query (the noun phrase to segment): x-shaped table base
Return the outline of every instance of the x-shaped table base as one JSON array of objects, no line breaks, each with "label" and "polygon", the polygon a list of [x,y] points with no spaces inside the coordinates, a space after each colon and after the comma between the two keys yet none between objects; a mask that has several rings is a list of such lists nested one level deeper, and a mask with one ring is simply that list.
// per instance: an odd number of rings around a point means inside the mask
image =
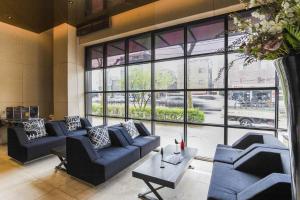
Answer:
[{"label": "x-shaped table base", "polygon": [[[163,188],[164,188],[164,186],[160,186],[156,188],[155,188],[148,182],[144,180],[145,183],[150,189],[151,190],[144,193],[138,195],[138,199],[139,198],[143,200],[163,200],[163,199],[159,194],[157,191]],[[155,198],[147,196],[149,194],[152,193],[158,198]]]}]

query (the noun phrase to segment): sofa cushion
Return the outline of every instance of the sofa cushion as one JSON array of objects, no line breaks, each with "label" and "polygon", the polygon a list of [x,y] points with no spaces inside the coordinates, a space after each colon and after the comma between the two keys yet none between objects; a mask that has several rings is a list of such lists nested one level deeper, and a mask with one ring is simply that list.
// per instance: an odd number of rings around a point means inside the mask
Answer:
[{"label": "sofa cushion", "polygon": [[110,136],[109,138],[108,128],[105,126],[97,126],[90,128],[88,131],[88,136],[92,144],[95,149],[99,149],[103,148],[108,147],[111,145]]},{"label": "sofa cushion", "polygon": [[44,120],[42,119],[32,119],[27,122],[23,122],[24,129],[26,133],[28,140],[31,140],[47,136],[47,133],[45,127]]},{"label": "sofa cushion", "polygon": [[119,133],[121,133],[129,145],[132,145],[134,141],[128,132],[123,126],[119,125],[116,125],[108,128],[111,129],[118,130]]},{"label": "sofa cushion", "polygon": [[72,131],[80,129],[82,127],[81,124],[80,117],[78,116],[65,116],[65,123],[68,130],[68,131]]},{"label": "sofa cushion", "polygon": [[215,161],[227,163],[233,163],[236,158],[243,152],[243,150],[232,148],[226,145],[222,145],[218,144],[216,150],[214,158],[214,162]]},{"label": "sofa cushion", "polygon": [[243,190],[259,180],[259,177],[235,170],[231,164],[229,164],[218,162],[214,162],[213,170],[211,178],[210,186],[209,188],[208,199],[213,199],[232,200],[237,199],[237,194]]},{"label": "sofa cushion", "polygon": [[135,126],[134,122],[132,121],[134,120],[129,120],[123,123],[122,124],[122,125],[127,131],[131,137],[133,139],[134,139],[140,135],[140,134],[136,127]]},{"label": "sofa cushion", "polygon": [[156,148],[160,145],[160,137],[158,136],[138,136],[138,137],[134,139],[134,143],[132,145],[136,146],[140,148],[140,157],[142,157],[144,156]]},{"label": "sofa cushion", "polygon": [[104,167],[105,179],[109,178],[139,159],[139,148],[134,146],[118,147],[111,146],[111,147],[101,149],[97,151],[97,155],[98,159],[95,162],[95,163]]},{"label": "sofa cushion", "polygon": [[[112,144],[113,145],[118,146],[122,146],[124,147],[130,145],[120,129],[120,126],[119,128],[117,127],[108,127],[108,130]],[[128,136],[132,141],[133,143],[133,141],[130,136]],[[124,129],[122,126],[121,129]]]}]

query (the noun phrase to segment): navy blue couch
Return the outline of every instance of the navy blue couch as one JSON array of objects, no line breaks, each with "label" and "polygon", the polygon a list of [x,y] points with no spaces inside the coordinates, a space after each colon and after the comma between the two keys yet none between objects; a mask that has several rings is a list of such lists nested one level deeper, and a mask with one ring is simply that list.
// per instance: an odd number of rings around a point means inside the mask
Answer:
[{"label": "navy blue couch", "polygon": [[151,136],[147,129],[140,123],[136,124],[136,126],[139,130],[140,136],[132,140],[124,128],[119,125],[112,126],[108,128],[110,137],[112,144],[111,146],[100,150],[95,150],[92,145],[87,136],[77,136],[67,137],[67,163],[68,161],[67,170],[68,174],[94,185],[97,185],[104,182],[136,161],[160,145],[160,138],[157,136]]},{"label": "navy blue couch", "polygon": [[268,134],[262,134],[249,132],[234,143],[231,146],[227,145],[218,144],[216,150],[215,156],[214,157],[214,161],[216,161],[228,163],[233,163],[233,162],[254,149],[258,147],[266,147],[280,149],[286,149],[288,148],[284,145],[276,138],[272,135]]},{"label": "navy blue couch", "polygon": [[[212,174],[207,200],[243,200],[247,199],[258,200],[270,200],[276,199],[281,200],[291,199],[291,180],[290,165],[289,150],[278,141],[273,143],[265,140],[266,144],[249,142],[250,145],[244,145],[245,150],[239,149],[239,153],[228,159],[230,157],[226,157],[230,151],[226,150],[225,154],[221,151],[216,151]],[[245,136],[235,144],[236,146],[241,140],[245,144],[245,138],[250,136]],[[276,138],[272,136],[267,138],[271,140],[276,139]],[[249,137],[253,140],[252,136]],[[228,149],[232,148],[227,146]]]},{"label": "navy blue couch", "polygon": [[25,163],[33,160],[50,154],[51,149],[65,144],[65,137],[56,135],[57,134],[49,133],[48,132],[48,136],[32,140],[28,140],[28,139],[24,130],[24,128],[20,127],[10,127],[12,128],[8,128],[8,155],[14,159],[22,163]]}]

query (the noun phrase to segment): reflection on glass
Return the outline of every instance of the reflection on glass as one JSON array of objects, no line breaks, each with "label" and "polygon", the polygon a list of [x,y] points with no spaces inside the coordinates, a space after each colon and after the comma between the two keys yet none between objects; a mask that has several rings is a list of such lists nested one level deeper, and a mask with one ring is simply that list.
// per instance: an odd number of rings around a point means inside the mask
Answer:
[{"label": "reflection on glass", "polygon": [[113,117],[124,117],[125,115],[125,94],[123,93],[107,93],[106,100],[107,98],[107,115]]},{"label": "reflection on glass", "polygon": [[241,59],[241,54],[229,54],[229,63],[230,67],[229,72],[229,81],[228,79],[229,88],[258,87],[274,87],[275,85],[275,68],[272,62],[270,61],[262,61],[253,63],[247,66],[244,66],[244,59]]},{"label": "reflection on glass", "polygon": [[198,123],[205,123],[224,124],[223,108],[224,106],[224,92],[216,91],[205,92],[201,91],[197,92],[192,92],[188,91],[187,94],[188,109],[187,113],[189,122]]},{"label": "reflection on glass", "polygon": [[113,68],[107,68],[106,71],[106,80],[107,86],[106,84],[107,91],[121,91],[125,89],[125,71],[124,67],[115,67]]},{"label": "reflection on glass", "polygon": [[184,75],[183,77],[184,71],[184,61],[182,60],[172,60],[174,61],[169,61],[159,62],[155,63],[155,89],[183,89],[184,85]]},{"label": "reflection on glass", "polygon": [[247,127],[270,127],[274,128],[275,124],[275,91],[271,90],[253,90],[243,91],[238,90],[234,91],[229,91],[228,98],[228,119],[230,125],[235,125]]},{"label": "reflection on glass", "polygon": [[184,117],[184,112],[183,108],[184,106],[184,99],[183,92],[156,92],[155,95],[156,108],[155,109],[155,117],[157,120],[170,121],[183,121]]},{"label": "reflection on glass", "polygon": [[90,68],[96,68],[103,67],[103,48],[102,46],[98,46],[96,47],[92,47],[88,48],[87,53],[87,67]]},{"label": "reflection on glass", "polygon": [[102,70],[97,70],[87,71],[86,74],[86,91],[90,92],[99,91],[103,91],[103,70],[101,69]]},{"label": "reflection on glass", "polygon": [[129,90],[150,90],[151,88],[151,64],[142,64],[138,65],[132,65],[128,67],[128,80]]},{"label": "reflection on glass", "polygon": [[107,46],[107,66],[120,65],[124,64],[125,62],[125,42],[123,41],[117,41],[119,42],[109,43]]},{"label": "reflection on glass", "polygon": [[225,20],[222,19],[218,20],[201,23],[196,25],[189,26],[188,29],[188,39],[187,37],[188,43],[187,54],[190,55],[194,55],[207,53],[218,52],[224,52],[224,21]]},{"label": "reflection on glass", "polygon": [[96,126],[103,125],[103,118],[102,117],[88,116],[87,117],[89,121],[92,125],[92,126]]},{"label": "reflection on glass", "polygon": [[287,129],[287,122],[288,124],[287,117],[287,111],[284,99],[284,96],[281,84],[279,81],[280,84],[279,85],[280,90],[279,91],[279,112],[278,117],[279,121],[278,123],[278,127],[282,129]]},{"label": "reflection on glass", "polygon": [[136,38],[130,39],[129,42],[129,63],[131,63],[147,61],[151,60],[151,39],[150,34],[149,34]]},{"label": "reflection on glass", "polygon": [[137,93],[129,93],[129,116],[130,118],[143,119],[151,119],[151,93],[147,92],[141,92]]},{"label": "reflection on glass", "polygon": [[188,125],[187,134],[188,146],[193,148],[197,148],[198,150],[198,156],[208,157],[213,158],[217,144],[223,144],[224,142],[224,128],[206,126],[190,125]]},{"label": "reflection on glass", "polygon": [[101,93],[90,93],[86,95],[86,110],[87,114],[102,116],[103,114],[103,94]]},{"label": "reflection on glass", "polygon": [[183,56],[184,54],[184,33],[183,28],[182,28],[174,30],[168,31],[167,31],[155,34],[155,59],[160,59],[176,57]]},{"label": "reflection on glass", "polygon": [[213,56],[203,57],[192,58],[188,59],[187,64],[188,89],[198,89],[219,88],[224,88],[224,70],[223,72],[224,64],[224,56],[222,55],[217,55]]},{"label": "reflection on glass", "polygon": [[233,128],[229,128],[228,131],[228,144],[231,145],[246,134],[250,132],[261,133],[274,135],[274,131],[268,131],[254,130],[256,131],[249,129],[243,129]]}]

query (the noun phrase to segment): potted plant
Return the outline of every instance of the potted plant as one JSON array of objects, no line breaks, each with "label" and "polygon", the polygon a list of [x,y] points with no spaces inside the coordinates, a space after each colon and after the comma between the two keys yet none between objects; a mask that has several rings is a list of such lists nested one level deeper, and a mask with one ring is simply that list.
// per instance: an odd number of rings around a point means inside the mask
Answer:
[{"label": "potted plant", "polygon": [[275,67],[283,88],[288,117],[288,123],[289,141],[291,156],[292,182],[293,194],[293,199],[300,199],[300,0],[240,0],[245,4],[247,9],[254,9],[250,18],[242,18],[237,15],[232,15],[233,20],[239,32],[245,33],[241,39],[234,43],[239,46],[239,51],[244,52],[244,64],[246,65],[259,60],[274,60]]}]

